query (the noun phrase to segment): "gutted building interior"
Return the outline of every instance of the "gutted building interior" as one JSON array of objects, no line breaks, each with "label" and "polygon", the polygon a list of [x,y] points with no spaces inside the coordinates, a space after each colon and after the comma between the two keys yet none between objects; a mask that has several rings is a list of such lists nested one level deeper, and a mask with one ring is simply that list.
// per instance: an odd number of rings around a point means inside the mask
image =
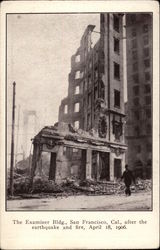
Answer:
[{"label": "gutted building interior", "polygon": [[[59,122],[63,122],[71,124],[77,129],[80,129],[86,131],[98,139],[103,139],[106,143],[114,145],[119,149],[119,154],[116,154],[114,150],[110,148],[105,152],[98,154],[99,160],[102,164],[101,169],[106,168],[103,173],[103,174],[95,178],[102,178],[105,176],[105,180],[112,180],[121,176],[125,164],[124,147],[126,147],[124,137],[124,124],[125,120],[124,105],[123,58],[123,21],[124,15],[120,14],[100,14],[100,26],[99,39],[96,44],[92,47],[92,34],[96,32],[96,27],[92,25],[88,25],[80,41],[80,46],[72,57],[71,60],[71,71],[69,74],[68,96],[62,100],[59,110]],[[91,177],[94,178],[98,176],[97,171],[98,165],[96,165],[95,160],[97,158],[97,152],[92,150],[93,159],[92,160],[93,169]]]}]

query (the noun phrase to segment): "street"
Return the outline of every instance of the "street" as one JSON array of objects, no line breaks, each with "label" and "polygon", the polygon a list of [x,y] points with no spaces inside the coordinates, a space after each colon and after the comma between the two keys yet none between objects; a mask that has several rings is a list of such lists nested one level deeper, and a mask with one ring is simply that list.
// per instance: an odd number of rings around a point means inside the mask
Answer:
[{"label": "street", "polygon": [[125,196],[124,194],[118,195],[83,195],[63,197],[59,197],[57,198],[53,197],[36,199],[26,199],[20,200],[16,199],[7,201],[7,211],[23,210],[27,211],[40,210],[82,210],[122,210],[126,211],[141,210],[151,210],[151,192],[140,192],[138,193],[134,193],[130,196]]}]

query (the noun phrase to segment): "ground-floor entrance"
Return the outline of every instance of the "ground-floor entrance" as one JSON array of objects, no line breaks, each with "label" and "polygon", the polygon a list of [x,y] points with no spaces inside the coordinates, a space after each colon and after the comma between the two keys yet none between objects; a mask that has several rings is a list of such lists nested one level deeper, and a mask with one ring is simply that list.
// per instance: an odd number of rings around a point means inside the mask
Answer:
[{"label": "ground-floor entrance", "polygon": [[122,163],[121,159],[116,159],[115,157],[114,162],[114,176],[116,179],[121,178],[122,174]]},{"label": "ground-floor entrance", "polygon": [[102,152],[93,150],[92,153],[92,165],[91,176],[93,180],[109,180],[110,176],[110,170],[109,157],[109,153],[107,152]]},{"label": "ground-floor entrance", "polygon": [[55,180],[56,168],[56,153],[52,152],[50,156],[50,161],[49,176],[49,180]]}]

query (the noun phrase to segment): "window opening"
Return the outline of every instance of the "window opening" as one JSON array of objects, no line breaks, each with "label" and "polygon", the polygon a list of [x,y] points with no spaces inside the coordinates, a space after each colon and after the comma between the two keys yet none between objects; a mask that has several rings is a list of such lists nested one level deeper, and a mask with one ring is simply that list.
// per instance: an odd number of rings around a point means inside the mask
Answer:
[{"label": "window opening", "polygon": [[119,18],[118,16],[114,15],[113,16],[113,26],[115,31],[119,32],[120,27]]},{"label": "window opening", "polygon": [[147,47],[148,48],[144,48],[143,51],[144,57],[148,57],[149,55],[149,48]]},{"label": "window opening", "polygon": [[118,54],[119,54],[120,48],[120,44],[119,39],[114,38],[114,52]]},{"label": "window opening", "polygon": [[119,81],[120,77],[120,65],[114,62],[114,78],[118,79]]},{"label": "window opening", "polygon": [[151,88],[150,84],[146,84],[145,86],[144,84],[144,93],[150,93],[151,92]]},{"label": "window opening", "polygon": [[145,100],[146,105],[150,105],[151,103],[151,96],[147,96],[146,95]]},{"label": "window opening", "polygon": [[80,71],[76,71],[75,78],[75,79],[79,79],[80,77]]},{"label": "window opening", "polygon": [[68,105],[65,105],[64,108],[64,113],[67,114],[68,112]]},{"label": "window opening", "polygon": [[133,89],[134,95],[139,95],[139,86],[134,86]]},{"label": "window opening", "polygon": [[144,61],[144,66],[146,67],[150,67],[150,61],[151,60],[147,59],[145,60]]},{"label": "window opening", "polygon": [[79,103],[75,103],[74,106],[74,112],[79,112],[80,108],[80,104]]},{"label": "window opening", "polygon": [[139,75],[138,74],[134,74],[133,77],[134,84],[135,83],[139,83]]},{"label": "window opening", "polygon": [[80,92],[80,87],[78,86],[76,86],[75,90],[75,94],[79,94]]},{"label": "window opening", "polygon": [[148,81],[150,80],[150,72],[145,72],[145,80]]},{"label": "window opening", "polygon": [[120,91],[116,90],[114,90],[114,106],[119,108],[120,106]]}]

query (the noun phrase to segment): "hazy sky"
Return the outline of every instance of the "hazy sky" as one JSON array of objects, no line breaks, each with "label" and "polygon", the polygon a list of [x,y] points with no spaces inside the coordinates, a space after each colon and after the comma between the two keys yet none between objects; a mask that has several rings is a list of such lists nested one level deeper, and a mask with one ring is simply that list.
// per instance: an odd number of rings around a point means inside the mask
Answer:
[{"label": "hazy sky", "polygon": [[[39,120],[40,121],[35,132],[34,129],[34,122],[33,117],[30,117],[28,124],[27,139],[28,152],[31,141],[35,134],[46,125],[54,125],[54,123],[58,121],[58,110],[62,99],[67,96],[68,86],[68,74],[70,73],[71,57],[76,51],[80,45],[81,38],[86,28],[90,23],[96,26],[95,30],[100,31],[100,14],[9,14],[7,20],[7,66],[8,106],[8,140],[11,141],[11,130],[12,86],[13,81],[16,81],[16,112],[15,141],[19,151],[24,148],[26,132],[23,125],[23,110],[36,110]],[[97,33],[92,33],[93,42],[96,42],[99,37]],[[18,122],[18,105],[20,107],[19,131],[17,126]],[[10,149],[10,142],[8,146]]]},{"label": "hazy sky", "polygon": [[70,61],[71,57],[76,51],[80,44],[80,40],[87,25],[92,24],[97,25],[95,30],[99,30],[99,14],[20,14],[8,15],[7,35],[8,47],[7,53],[8,57],[7,59],[8,65],[7,71],[8,79],[8,94],[9,112],[11,105],[12,82],[16,80],[16,104],[21,106],[21,110],[26,109],[36,110],[38,114],[41,123],[44,124],[44,118],[47,126],[55,123],[58,119],[58,109],[62,99],[67,96],[68,84],[68,75],[70,71]]}]

